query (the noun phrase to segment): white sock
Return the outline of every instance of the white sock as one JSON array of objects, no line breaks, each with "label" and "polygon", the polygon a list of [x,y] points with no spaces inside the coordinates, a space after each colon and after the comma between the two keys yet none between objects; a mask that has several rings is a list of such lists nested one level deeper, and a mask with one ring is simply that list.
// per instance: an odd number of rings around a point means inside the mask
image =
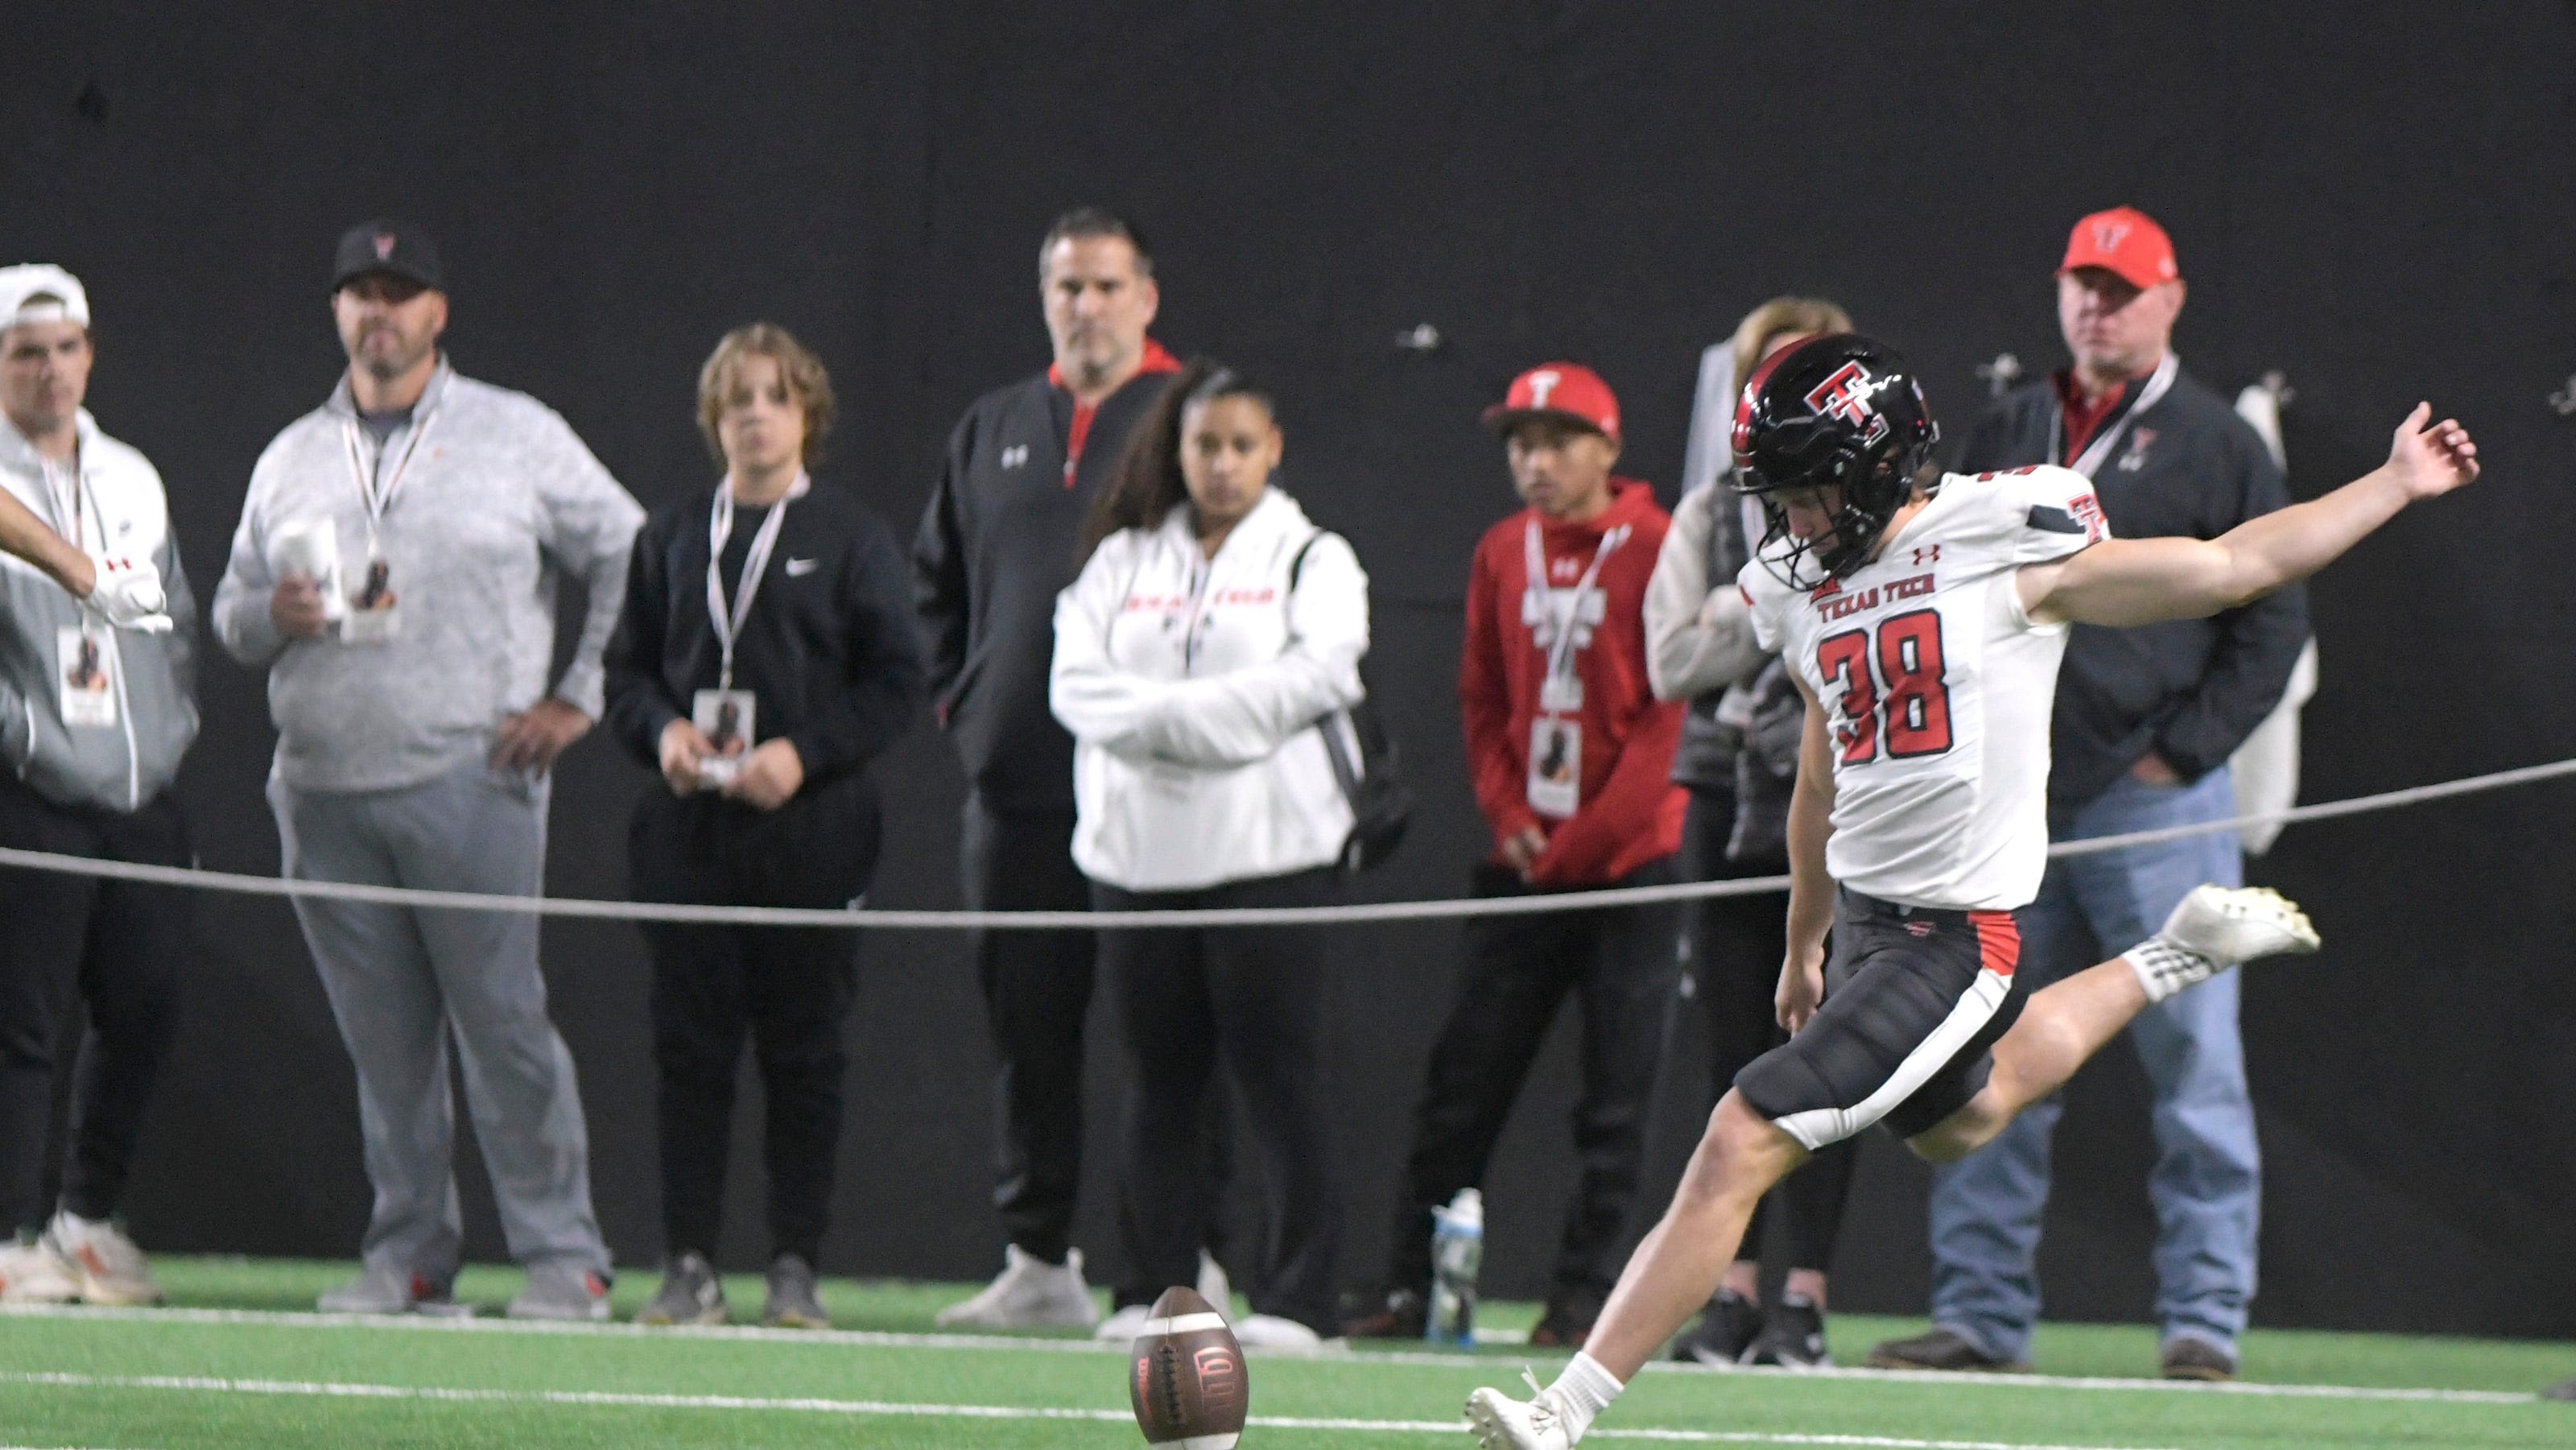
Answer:
[{"label": "white sock", "polygon": [[1579,1440],[1599,1413],[1622,1393],[1624,1385],[1588,1354],[1578,1353],[1546,1390],[1557,1407],[1569,1443]]},{"label": "white sock", "polygon": [[2151,937],[2122,954],[2122,959],[2131,967],[2151,1004],[2161,1003],[2186,988],[2217,974],[2226,964],[2204,954],[2176,944],[2160,936]]}]

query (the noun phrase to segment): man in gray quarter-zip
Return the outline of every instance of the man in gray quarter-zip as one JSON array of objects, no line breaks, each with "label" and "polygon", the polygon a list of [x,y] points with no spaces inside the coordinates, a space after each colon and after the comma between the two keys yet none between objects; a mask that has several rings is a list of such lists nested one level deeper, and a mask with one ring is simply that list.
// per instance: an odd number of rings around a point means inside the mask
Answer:
[{"label": "man in gray quarter-zip", "polygon": [[[551,762],[602,713],[602,651],[619,613],[631,542],[644,514],[557,414],[528,396],[458,376],[437,348],[448,306],[434,244],[409,225],[381,221],[352,228],[339,243],[330,305],[351,365],[329,400],[282,431],[258,460],[212,615],[223,647],[247,665],[267,667],[278,748],[269,788],[289,878],[515,895],[541,895]],[[297,914],[356,1071],[366,1167],[375,1195],[358,1280],[321,1298],[330,1313],[454,1312],[450,1290],[461,1252],[447,1047],[451,1032],[510,1252],[529,1272],[513,1317],[605,1319],[610,1261],[590,1205],[585,1124],[571,1058],[547,1016],[537,917],[298,898]],[[568,667],[550,686],[557,581],[568,573],[587,587],[587,620]]]},{"label": "man in gray quarter-zip", "polygon": [[[196,608],[171,535],[162,480],[140,452],[104,434],[82,406],[94,356],[86,290],[58,266],[0,267],[0,489],[102,569],[107,556],[145,558],[166,584],[168,614],[157,633],[118,625],[16,556],[0,559],[0,823],[0,846],[130,863],[187,866],[184,826],[168,788],[199,726],[193,697]],[[189,956],[185,897],[174,889],[72,874],[0,870],[0,1301],[141,1304],[160,1295],[116,1215],[143,1116],[175,1027],[178,976]],[[75,990],[88,1007],[59,1207],[42,1202],[62,1026]]]}]

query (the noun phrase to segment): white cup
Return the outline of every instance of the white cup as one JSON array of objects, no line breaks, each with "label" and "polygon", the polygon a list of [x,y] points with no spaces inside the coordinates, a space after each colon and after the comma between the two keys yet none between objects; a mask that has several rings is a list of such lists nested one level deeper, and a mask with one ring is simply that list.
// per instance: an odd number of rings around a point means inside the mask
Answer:
[{"label": "white cup", "polygon": [[272,567],[278,575],[301,574],[315,581],[321,594],[325,620],[338,621],[345,615],[347,605],[335,524],[330,518],[289,520],[272,531]]}]

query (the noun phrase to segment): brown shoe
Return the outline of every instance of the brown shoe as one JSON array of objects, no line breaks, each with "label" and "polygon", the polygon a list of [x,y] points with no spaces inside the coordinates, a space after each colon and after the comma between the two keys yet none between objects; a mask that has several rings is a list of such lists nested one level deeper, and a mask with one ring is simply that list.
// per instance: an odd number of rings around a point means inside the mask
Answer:
[{"label": "brown shoe", "polygon": [[1882,1342],[1871,1350],[1865,1361],[1869,1367],[1883,1369],[2002,1373],[2027,1373],[2032,1368],[2028,1362],[1998,1359],[1987,1354],[1978,1344],[1952,1329],[1937,1327],[1921,1335]]},{"label": "brown shoe", "polygon": [[2179,1337],[2169,1342],[2162,1351],[2161,1372],[2164,1379],[2215,1382],[2233,1381],[2239,1365],[2234,1355],[2197,1337]]},{"label": "brown shoe", "polygon": [[1346,1310],[1340,1326],[1345,1337],[1355,1339],[1423,1339],[1427,1328],[1427,1308],[1423,1295],[1409,1290],[1394,1290],[1375,1302],[1364,1299]]}]

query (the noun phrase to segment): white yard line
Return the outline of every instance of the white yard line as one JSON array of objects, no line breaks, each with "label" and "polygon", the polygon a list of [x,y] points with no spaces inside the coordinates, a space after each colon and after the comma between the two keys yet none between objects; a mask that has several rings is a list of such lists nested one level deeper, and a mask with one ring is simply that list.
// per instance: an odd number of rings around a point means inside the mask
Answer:
[{"label": "white yard line", "polygon": [[[478,1317],[331,1315],[301,1312],[183,1308],[102,1308],[42,1305],[0,1305],[0,1317],[416,1332],[482,1333],[718,1340],[882,1348],[1124,1355],[1127,1345],[1072,1338],[841,1330],[827,1331],[772,1330],[746,1326],[649,1328],[625,1323],[571,1323]],[[1988,1388],[2229,1395],[2355,1401],[2499,1404],[2533,1403],[2538,1396],[2528,1392],[2146,1379],[1835,1368],[1823,1369],[1713,1368],[1659,1359],[1644,1367],[1650,1373],[1749,1375]],[[1508,1362],[1495,1357],[1421,1351],[1364,1352],[1307,1357],[1340,1364],[1502,1368]]]},{"label": "white yard line", "polygon": [[[1059,1420],[1123,1423],[1133,1419],[1127,1410],[909,1403],[863,1400],[429,1387],[182,1376],[121,1376],[43,1372],[0,1372],[0,1383],[68,1389],[127,1390],[440,1402],[832,1414],[865,1417],[933,1417],[1001,1420]],[[2027,1442],[1945,1440],[1887,1436],[1611,1428],[1593,1431],[1593,1437],[1673,1443],[1818,1447],[1862,1447],[1866,1450],[2137,1450],[2133,1447],[2052,1445]],[[1274,1429],[1458,1435],[1464,1422],[1253,1415],[1248,1426]]]}]

